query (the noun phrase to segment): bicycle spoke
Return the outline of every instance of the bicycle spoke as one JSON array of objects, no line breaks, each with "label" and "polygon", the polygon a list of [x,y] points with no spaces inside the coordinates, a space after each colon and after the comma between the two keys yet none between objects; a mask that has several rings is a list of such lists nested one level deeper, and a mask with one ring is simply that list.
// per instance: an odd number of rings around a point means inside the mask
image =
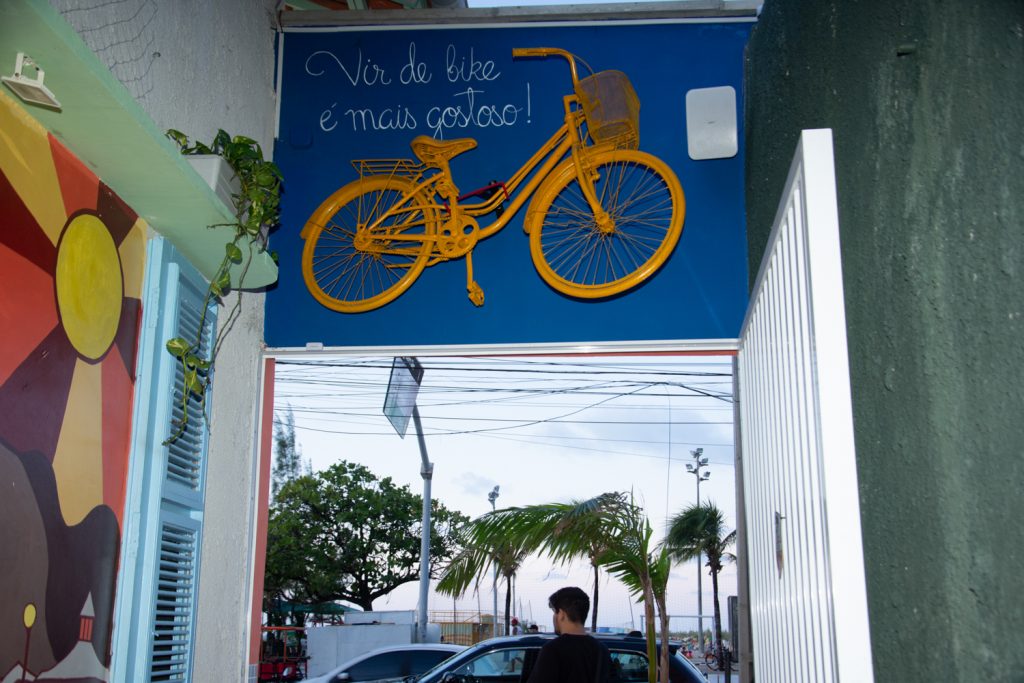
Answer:
[{"label": "bicycle spoke", "polygon": [[648,264],[663,262],[667,256],[663,247],[671,238],[671,245],[678,237],[679,225],[674,223],[676,200],[662,173],[641,154],[612,154],[594,156],[591,168],[594,195],[601,208],[609,216],[610,224],[600,226],[577,178],[568,180],[546,206],[538,246],[540,255],[556,282],[566,284],[565,292],[574,293],[573,287],[595,290],[646,277]]},{"label": "bicycle spoke", "polygon": [[413,185],[404,179],[371,177],[351,184],[332,197],[333,204],[325,204],[309,223],[322,225],[312,244],[307,242],[303,263],[304,275],[311,290],[321,303],[346,312],[368,310],[388,302],[412,282],[426,264],[431,245],[423,238],[433,218],[406,192]]}]

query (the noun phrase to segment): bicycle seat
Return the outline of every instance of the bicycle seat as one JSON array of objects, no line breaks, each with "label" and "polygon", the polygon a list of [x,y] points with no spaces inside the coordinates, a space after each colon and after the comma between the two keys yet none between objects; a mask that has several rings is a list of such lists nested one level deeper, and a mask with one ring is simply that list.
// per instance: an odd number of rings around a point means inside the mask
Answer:
[{"label": "bicycle seat", "polygon": [[477,141],[472,138],[465,138],[449,140],[438,140],[421,134],[412,140],[411,147],[415,155],[424,163],[430,165],[440,165],[461,153],[477,147]]}]

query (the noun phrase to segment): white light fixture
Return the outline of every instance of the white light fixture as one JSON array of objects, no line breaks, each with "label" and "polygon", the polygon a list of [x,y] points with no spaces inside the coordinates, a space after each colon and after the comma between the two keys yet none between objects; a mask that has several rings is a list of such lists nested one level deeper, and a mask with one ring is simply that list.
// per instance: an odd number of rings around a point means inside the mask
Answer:
[{"label": "white light fixture", "polygon": [[[17,53],[15,68],[13,76],[4,76],[0,78],[19,98],[28,103],[33,104],[60,111],[61,105],[54,95],[44,84],[44,70],[27,55],[21,52]],[[35,69],[37,77],[33,80],[23,75],[23,70],[26,66]]]}]

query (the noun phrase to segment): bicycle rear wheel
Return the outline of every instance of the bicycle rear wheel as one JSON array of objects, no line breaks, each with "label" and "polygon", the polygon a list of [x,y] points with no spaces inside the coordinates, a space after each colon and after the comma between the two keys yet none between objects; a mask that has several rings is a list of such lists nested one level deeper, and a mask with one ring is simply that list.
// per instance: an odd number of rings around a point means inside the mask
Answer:
[{"label": "bicycle rear wheel", "polygon": [[597,198],[612,220],[608,226],[599,226],[580,185],[575,166],[572,162],[562,164],[542,186],[527,218],[526,228],[530,235],[531,255],[539,274],[553,288],[567,295],[584,298],[607,297],[627,290],[641,283],[661,267],[671,254],[681,235],[685,213],[685,197],[680,183],[669,167],[657,157],[636,150],[607,150],[591,154],[588,161]]},{"label": "bicycle rear wheel", "polygon": [[[302,271],[307,287],[316,300],[330,309],[347,313],[363,312],[383,306],[403,294],[422,272],[431,254],[432,243],[424,238],[436,231],[436,209],[417,198],[406,201],[416,186],[410,179],[391,176],[370,176],[345,185],[325,200],[309,218],[302,233],[306,239],[302,259]],[[369,230],[385,213],[403,202],[402,209]]]}]

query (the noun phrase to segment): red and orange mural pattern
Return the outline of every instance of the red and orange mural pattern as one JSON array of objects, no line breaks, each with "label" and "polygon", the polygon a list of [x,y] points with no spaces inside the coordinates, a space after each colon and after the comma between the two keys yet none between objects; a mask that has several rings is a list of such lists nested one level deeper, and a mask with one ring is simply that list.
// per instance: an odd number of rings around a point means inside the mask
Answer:
[{"label": "red and orange mural pattern", "polygon": [[0,680],[32,680],[42,675],[48,680],[104,681],[109,678],[114,599],[125,498],[145,251],[145,225],[107,186],[5,94],[0,93],[0,485],[0,572],[4,595],[0,603]]}]

